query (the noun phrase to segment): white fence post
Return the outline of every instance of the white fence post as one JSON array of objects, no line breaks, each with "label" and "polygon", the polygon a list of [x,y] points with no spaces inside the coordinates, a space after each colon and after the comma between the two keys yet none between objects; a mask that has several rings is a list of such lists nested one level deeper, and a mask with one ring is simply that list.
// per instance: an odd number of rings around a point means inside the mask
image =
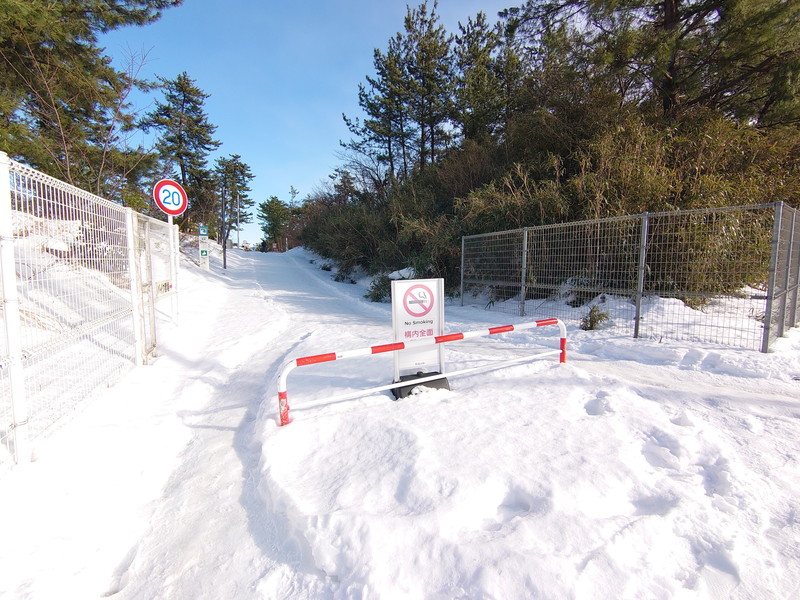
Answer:
[{"label": "white fence post", "polygon": [[12,223],[10,175],[9,170],[9,160],[6,153],[0,151],[0,271],[2,271],[2,295],[8,357],[8,366],[11,396],[12,422],[15,461],[19,464],[30,463],[31,455],[28,433],[28,415],[24,371],[22,363],[22,349],[19,306],[19,299],[17,289],[14,249],[14,235]]},{"label": "white fence post", "polygon": [[132,321],[134,332],[134,342],[135,362],[136,366],[143,366],[145,353],[144,347],[142,295],[140,281],[141,276],[136,251],[136,236],[138,236],[138,224],[132,209],[126,208],[125,215],[128,257],[128,268],[129,272],[132,314]]},{"label": "white fence post", "polygon": [[768,352],[771,341],[773,314],[776,291],[776,274],[778,266],[779,252],[781,233],[783,206],[783,202],[775,202],[773,212],[774,217],[773,226],[773,230],[771,242],[771,254],[767,286],[767,297],[762,340],[761,347],[761,352]]},{"label": "white fence post", "polygon": [[521,253],[522,257],[521,268],[520,293],[520,303],[519,312],[520,316],[526,316],[525,304],[527,293],[527,279],[528,275],[527,271],[528,261],[528,228],[522,228],[522,244]]},{"label": "white fence post", "polygon": [[647,245],[649,234],[649,213],[646,212],[641,215],[640,234],[637,274],[637,286],[635,298],[634,332],[632,337],[639,338],[640,334],[641,312],[647,265]]}]

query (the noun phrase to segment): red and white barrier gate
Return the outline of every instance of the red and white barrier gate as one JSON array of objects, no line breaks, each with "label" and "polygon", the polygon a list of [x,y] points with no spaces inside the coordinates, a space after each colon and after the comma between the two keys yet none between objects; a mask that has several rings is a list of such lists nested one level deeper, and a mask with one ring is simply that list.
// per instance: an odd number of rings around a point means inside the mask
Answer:
[{"label": "red and white barrier gate", "polygon": [[[551,325],[558,325],[560,333],[560,346],[558,350],[548,351],[531,356],[504,362],[494,368],[524,361],[539,356],[559,354],[559,363],[566,363],[566,327],[557,317],[523,324],[500,326],[482,330],[449,334],[405,342],[396,342],[345,351],[320,354],[292,359],[283,366],[278,381],[279,422],[282,427],[290,422],[289,415],[287,380],[289,374],[294,368],[332,361],[420,347],[515,331],[519,331]],[[388,385],[362,390],[358,395],[370,392],[386,390],[434,380],[480,370],[485,367],[476,367],[454,372],[434,375],[410,381],[399,382]]]}]

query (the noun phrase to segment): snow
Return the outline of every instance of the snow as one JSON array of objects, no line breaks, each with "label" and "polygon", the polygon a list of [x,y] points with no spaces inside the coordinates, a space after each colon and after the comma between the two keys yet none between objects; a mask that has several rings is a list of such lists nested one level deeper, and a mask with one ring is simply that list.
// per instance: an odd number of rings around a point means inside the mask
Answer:
[{"label": "snow", "polygon": [[[347,401],[327,402],[325,398],[390,382],[393,358],[385,354],[294,369],[287,382],[293,423],[277,427],[277,372],[289,358],[391,342],[391,306],[364,300],[365,285],[334,282],[303,249],[268,254],[228,251],[228,271],[222,271],[218,248],[209,273],[183,258],[179,323],[161,314],[159,358],[93,398],[71,421],[36,446],[35,461],[0,474],[0,598],[329,599],[800,598],[800,466],[800,332],[793,330],[768,354],[707,345],[631,339],[618,323],[589,333],[568,322],[568,363],[551,356],[510,367],[451,379],[451,390],[427,390],[396,402],[387,391]],[[559,331],[553,327],[447,344],[446,358],[449,372],[557,348]],[[447,302],[447,332],[473,330],[522,320]]]},{"label": "snow", "polygon": [[414,279],[414,268],[408,267],[403,269],[395,271],[389,274],[388,275],[389,279],[397,280],[408,279]]}]

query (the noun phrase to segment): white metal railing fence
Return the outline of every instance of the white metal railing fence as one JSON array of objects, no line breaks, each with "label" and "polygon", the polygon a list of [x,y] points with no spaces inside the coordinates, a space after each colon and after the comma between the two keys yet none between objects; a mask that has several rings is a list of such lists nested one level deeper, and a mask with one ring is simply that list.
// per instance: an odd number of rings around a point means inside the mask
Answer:
[{"label": "white metal railing fence", "polygon": [[636,337],[693,340],[768,351],[770,343],[800,321],[798,287],[800,275],[800,217],[798,211],[780,202],[760,205],[655,213],[542,226],[462,237],[461,302],[522,315],[556,316],[568,322],[585,321],[592,309],[602,312],[613,305],[614,325]]},{"label": "white metal railing fence", "polygon": [[177,275],[172,258],[178,249],[176,228],[67,184],[14,161],[0,151],[0,271],[2,275],[0,334],[0,464],[29,461],[31,443],[52,429],[101,385],[109,385],[134,365],[146,363],[156,350],[155,303],[158,297],[177,292]]}]

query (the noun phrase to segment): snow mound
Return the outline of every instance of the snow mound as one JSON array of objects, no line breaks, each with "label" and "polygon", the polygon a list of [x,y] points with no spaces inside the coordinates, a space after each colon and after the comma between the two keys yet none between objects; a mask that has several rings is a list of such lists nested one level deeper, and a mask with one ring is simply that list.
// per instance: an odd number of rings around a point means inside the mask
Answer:
[{"label": "snow mound", "polygon": [[[760,471],[746,445],[759,436],[752,421],[730,422],[731,431],[723,434],[712,423],[719,418],[710,407],[686,409],[681,402],[666,402],[659,386],[639,391],[575,366],[540,362],[458,382],[459,391],[430,390],[402,402],[332,407],[280,429],[267,422],[264,431],[261,494],[284,522],[284,550],[305,578],[305,585],[342,598],[562,598],[725,597],[737,589],[770,589],[785,572],[780,568],[761,570],[765,561],[777,566],[794,525],[789,518],[780,532],[771,523],[770,513],[790,501],[770,474]],[[288,589],[275,580],[269,591],[282,598]]]}]

